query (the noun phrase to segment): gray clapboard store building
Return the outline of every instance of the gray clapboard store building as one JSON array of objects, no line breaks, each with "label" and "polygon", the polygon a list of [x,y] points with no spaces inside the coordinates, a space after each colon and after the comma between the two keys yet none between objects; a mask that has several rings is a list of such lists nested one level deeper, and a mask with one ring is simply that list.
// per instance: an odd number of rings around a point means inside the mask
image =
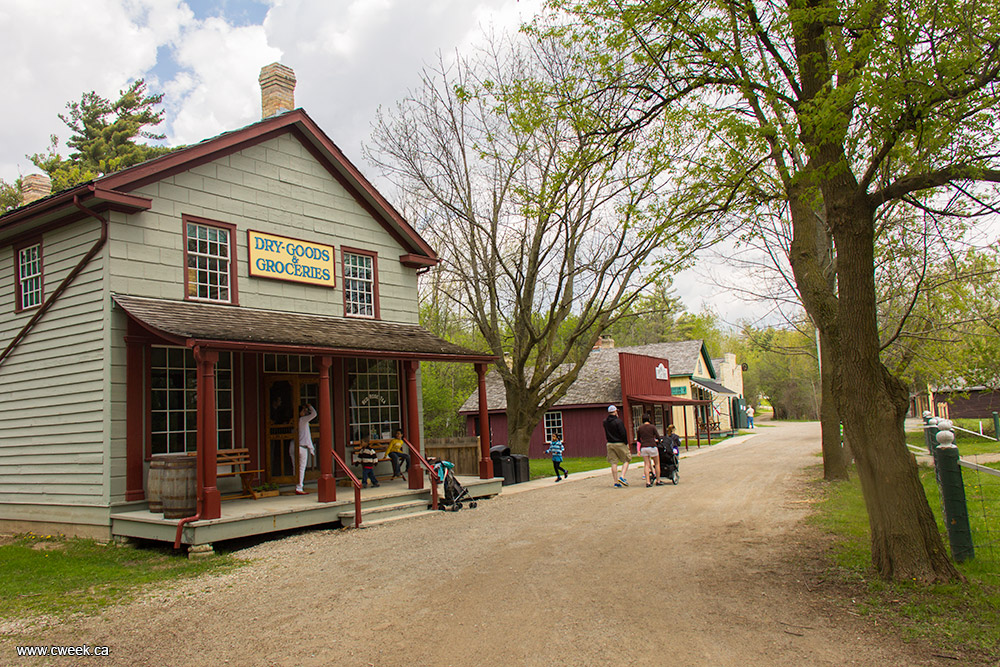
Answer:
[{"label": "gray clapboard store building", "polygon": [[[482,379],[490,358],[442,341],[418,326],[417,275],[439,261],[434,251],[364,177],[304,111],[293,108],[294,73],[277,63],[261,70],[264,120],[61,192],[41,196],[0,217],[0,476],[0,530],[39,530],[108,538],[117,512],[144,507],[149,464],[154,454],[181,453],[198,458],[198,520],[207,521],[225,515],[221,498],[229,481],[218,477],[217,450],[248,448],[259,482],[289,483],[295,479],[287,444],[294,437],[295,409],[302,401],[316,405],[320,416],[311,424],[319,455],[306,473],[314,485],[302,502],[327,503],[336,498],[337,471],[330,453],[345,457],[362,434],[383,438],[399,426],[418,448],[421,426],[418,386],[420,361],[445,360],[475,363]],[[411,489],[423,487],[420,467],[413,467],[408,482]],[[481,477],[492,477],[488,456],[482,457]],[[45,178],[24,179],[37,188]]]}]

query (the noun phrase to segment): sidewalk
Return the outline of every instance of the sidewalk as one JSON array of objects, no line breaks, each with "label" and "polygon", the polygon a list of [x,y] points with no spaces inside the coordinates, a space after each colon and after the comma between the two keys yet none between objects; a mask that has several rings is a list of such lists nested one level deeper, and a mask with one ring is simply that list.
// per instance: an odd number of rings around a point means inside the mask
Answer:
[{"label": "sidewalk", "polygon": [[[717,451],[741,444],[752,438],[763,434],[757,432],[729,438],[718,444],[686,451],[682,449],[679,456],[681,460]],[[547,488],[557,483],[554,477],[544,477],[517,484],[503,486],[500,495],[511,495],[543,488]],[[593,470],[573,473],[557,484],[561,484],[568,482],[609,475],[609,466],[604,467]],[[642,458],[634,457],[629,469],[642,469]],[[641,476],[636,483],[641,483]]]}]

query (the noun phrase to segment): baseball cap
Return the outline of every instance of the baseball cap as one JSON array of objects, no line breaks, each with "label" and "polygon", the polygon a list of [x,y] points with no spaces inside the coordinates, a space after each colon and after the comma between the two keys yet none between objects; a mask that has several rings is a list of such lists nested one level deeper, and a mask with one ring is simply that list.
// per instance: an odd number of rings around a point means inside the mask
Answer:
[{"label": "baseball cap", "polygon": [[608,408],[608,413],[612,413],[617,412],[617,409],[615,405],[609,405]]}]

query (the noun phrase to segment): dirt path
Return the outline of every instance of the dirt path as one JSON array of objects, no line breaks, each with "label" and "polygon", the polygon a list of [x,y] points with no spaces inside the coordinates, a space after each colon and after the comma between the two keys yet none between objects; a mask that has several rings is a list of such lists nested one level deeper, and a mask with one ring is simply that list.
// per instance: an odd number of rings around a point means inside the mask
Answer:
[{"label": "dirt path", "polygon": [[[790,424],[764,428],[749,442],[683,460],[680,486],[643,488],[638,471],[630,472],[631,488],[613,488],[606,474],[483,502],[477,510],[438,514],[359,531],[318,531],[260,544],[241,553],[255,561],[237,573],[188,582],[150,598],[39,633],[38,643],[111,645],[112,659],[89,658],[85,664],[174,665],[599,665],[955,665],[871,628],[870,623],[824,604],[808,552],[816,549],[813,533],[801,525],[810,505],[803,501],[804,469],[819,464],[818,424]],[[13,653],[9,640],[3,640],[1,664]]]}]

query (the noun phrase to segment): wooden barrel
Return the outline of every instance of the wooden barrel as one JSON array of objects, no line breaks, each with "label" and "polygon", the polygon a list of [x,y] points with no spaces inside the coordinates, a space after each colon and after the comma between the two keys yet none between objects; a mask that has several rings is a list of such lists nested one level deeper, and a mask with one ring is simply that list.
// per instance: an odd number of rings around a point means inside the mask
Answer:
[{"label": "wooden barrel", "polygon": [[163,455],[154,455],[150,463],[148,471],[146,495],[149,511],[153,513],[162,513],[162,478],[165,460]]},{"label": "wooden barrel", "polygon": [[163,477],[167,462],[179,458],[193,458],[183,454],[157,454],[152,457],[148,472],[146,496],[150,512],[157,513],[163,513],[162,500],[162,491]]},{"label": "wooden barrel", "polygon": [[197,507],[196,498],[196,484],[197,460],[195,456],[181,455],[163,455],[162,460],[162,466],[160,475],[160,495],[164,518],[182,518],[194,515]]}]

